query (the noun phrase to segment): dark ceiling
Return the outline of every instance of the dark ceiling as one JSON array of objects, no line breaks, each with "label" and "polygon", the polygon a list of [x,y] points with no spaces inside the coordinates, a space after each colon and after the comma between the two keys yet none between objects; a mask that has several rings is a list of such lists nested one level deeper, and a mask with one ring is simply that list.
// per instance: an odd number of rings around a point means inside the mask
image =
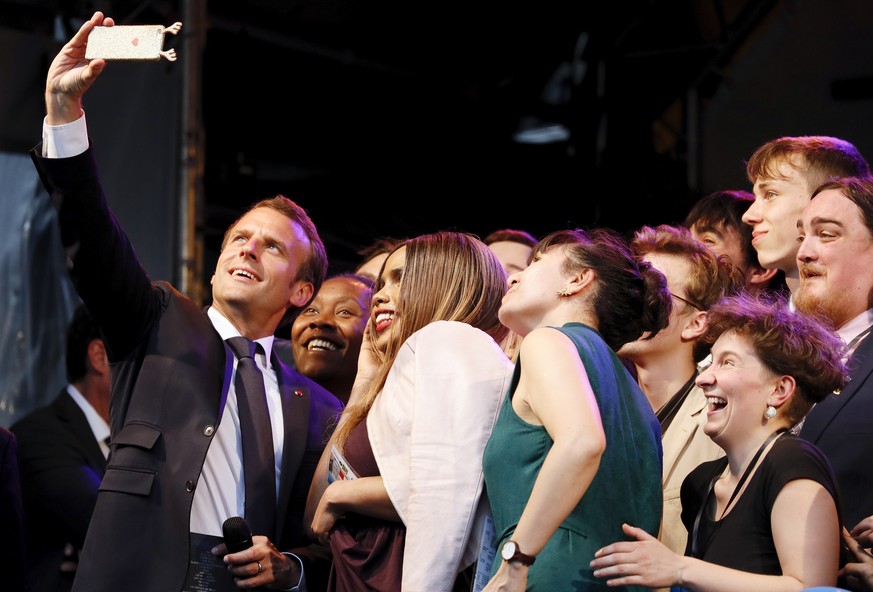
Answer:
[{"label": "dark ceiling", "polygon": [[[668,113],[694,87],[703,98],[719,86],[719,69],[773,6],[774,1],[711,1],[541,2],[524,6],[492,1],[430,4],[393,1],[378,3],[332,2],[260,2],[243,16],[237,2],[212,2],[209,7],[211,25],[206,56],[206,125],[222,119],[223,137],[208,139],[207,179],[223,188],[232,205],[238,196],[292,191],[336,244],[346,243],[352,250],[383,234],[404,235],[446,227],[484,233],[502,226],[523,226],[538,235],[567,226],[607,225],[627,230],[645,223],[678,222],[697,195],[687,176],[684,122]],[[523,121],[558,124],[569,135],[551,144],[523,144],[513,139]],[[614,197],[620,182],[622,196],[637,196],[632,208]],[[229,110],[246,114],[228,122]],[[228,77],[240,77],[244,84],[228,84]]]},{"label": "dark ceiling", "polygon": [[[356,260],[355,250],[382,235],[405,236],[449,227],[483,234],[502,226],[524,227],[539,236],[566,226],[604,225],[628,231],[645,223],[678,222],[697,195],[697,182],[688,171],[686,99],[690,87],[704,100],[720,85],[719,70],[772,9],[777,0],[630,0],[623,2],[548,1],[519,5],[496,1],[427,3],[390,0],[376,3],[339,0],[215,0],[206,5],[208,31],[203,62],[203,114],[205,138],[206,239],[214,241],[241,206],[281,191],[305,206],[324,235],[335,271]],[[110,1],[111,9],[88,2],[1,2],[9,26],[53,27],[59,13],[71,28],[98,8],[122,23],[170,23],[182,19],[179,1],[134,2]],[[556,142],[538,144],[520,143],[513,134],[536,124],[551,124]]]}]

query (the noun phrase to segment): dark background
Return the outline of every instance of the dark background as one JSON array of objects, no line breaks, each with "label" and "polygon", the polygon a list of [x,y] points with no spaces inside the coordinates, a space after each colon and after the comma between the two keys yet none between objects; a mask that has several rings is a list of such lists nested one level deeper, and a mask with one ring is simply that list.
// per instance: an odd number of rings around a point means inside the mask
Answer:
[{"label": "dark background", "polygon": [[[504,226],[524,228],[538,236],[565,227],[609,226],[628,233],[643,224],[678,223],[697,197],[722,187],[749,189],[742,163],[758,145],[780,135],[829,134],[853,140],[865,154],[873,152],[870,134],[871,12],[868,0],[655,0],[614,2],[552,1],[531,3],[319,0],[215,0],[205,3],[110,1],[106,2],[0,2],[3,30],[24,33],[43,53],[28,52],[28,108],[0,109],[0,123],[6,122],[0,148],[26,149],[37,142],[44,71],[60,44],[97,8],[124,24],[165,24],[185,20],[181,35],[165,39],[181,56],[177,63],[113,63],[86,99],[89,125],[116,209],[153,275],[179,281],[180,259],[197,257],[205,294],[222,232],[246,204],[276,193],[286,194],[308,209],[327,243],[333,272],[350,268],[357,260],[356,251],[381,235],[406,236],[441,229],[467,230],[482,235]],[[196,112],[201,122],[202,187],[191,203],[196,218],[197,252],[181,252],[177,196],[178,158],[181,78],[186,57],[182,36],[197,34],[203,41]],[[558,141],[542,144],[520,143],[514,135],[530,121],[560,126]],[[202,9],[203,19],[187,20],[192,3]],[[164,155],[163,166],[146,160],[152,152]],[[24,122],[29,126],[19,137],[7,131]],[[16,52],[5,52],[2,60],[17,61]],[[137,148],[123,146],[133,137]]]},{"label": "dark background", "polygon": [[[184,24],[180,34],[164,40],[180,55],[177,62],[110,63],[85,99],[88,128],[110,204],[153,279],[168,279],[202,305],[210,301],[209,283],[223,230],[253,201],[282,192],[309,210],[327,246],[332,272],[346,271],[358,261],[356,251],[382,235],[402,237],[442,229],[468,230],[482,236],[499,227],[524,228],[539,237],[558,228],[608,226],[629,234],[643,224],[677,223],[698,197],[719,189],[749,189],[743,162],[763,143],[784,135],[834,135],[853,142],[868,159],[873,152],[873,11],[870,0],[713,0],[541,1],[523,4],[491,1],[309,0],[0,0],[0,426],[51,400],[64,383],[62,338],[77,298],[67,276],[53,209],[27,153],[40,140],[46,69],[63,44],[97,8],[123,24]],[[551,143],[519,143],[517,132],[538,127],[552,130]]]}]

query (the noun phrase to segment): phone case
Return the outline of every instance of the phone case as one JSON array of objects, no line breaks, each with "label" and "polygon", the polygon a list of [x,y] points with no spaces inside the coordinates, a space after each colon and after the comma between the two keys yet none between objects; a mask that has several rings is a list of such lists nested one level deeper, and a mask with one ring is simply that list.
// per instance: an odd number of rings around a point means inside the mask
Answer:
[{"label": "phone case", "polygon": [[89,35],[85,55],[86,59],[92,59],[101,58],[106,60],[123,61],[158,61],[162,57],[170,61],[177,61],[175,49],[163,50],[164,39],[167,33],[176,35],[182,27],[182,22],[177,22],[167,28],[161,25],[120,25],[108,27],[99,26],[94,28]]}]

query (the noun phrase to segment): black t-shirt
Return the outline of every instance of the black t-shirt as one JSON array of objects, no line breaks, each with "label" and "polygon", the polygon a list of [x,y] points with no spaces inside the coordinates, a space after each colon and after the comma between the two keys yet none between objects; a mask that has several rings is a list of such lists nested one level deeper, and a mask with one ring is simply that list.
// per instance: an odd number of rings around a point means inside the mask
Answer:
[{"label": "black t-shirt", "polygon": [[[811,443],[785,433],[776,442],[761,462],[756,472],[750,477],[745,491],[737,497],[730,512],[720,521],[715,520],[710,509],[704,511],[700,519],[697,535],[700,559],[716,564],[752,573],[768,575],[781,575],[782,571],[773,541],[770,517],[776,498],[786,483],[796,479],[810,479],[819,483],[832,495],[839,509],[839,496],[835,478],[830,465],[823,453]],[[710,486],[716,476],[721,474],[727,463],[727,457],[702,463],[685,478],[681,487],[682,521],[690,533],[685,555],[691,555],[695,520],[702,504],[706,503]]]}]

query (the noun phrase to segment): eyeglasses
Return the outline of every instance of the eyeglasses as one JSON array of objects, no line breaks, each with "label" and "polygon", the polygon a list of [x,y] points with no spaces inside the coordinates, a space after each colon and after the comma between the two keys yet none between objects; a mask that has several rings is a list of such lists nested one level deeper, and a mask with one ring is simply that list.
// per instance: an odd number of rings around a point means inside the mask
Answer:
[{"label": "eyeglasses", "polygon": [[670,292],[671,296],[696,309],[703,312],[703,308],[684,298],[675,294],[675,293]]}]

